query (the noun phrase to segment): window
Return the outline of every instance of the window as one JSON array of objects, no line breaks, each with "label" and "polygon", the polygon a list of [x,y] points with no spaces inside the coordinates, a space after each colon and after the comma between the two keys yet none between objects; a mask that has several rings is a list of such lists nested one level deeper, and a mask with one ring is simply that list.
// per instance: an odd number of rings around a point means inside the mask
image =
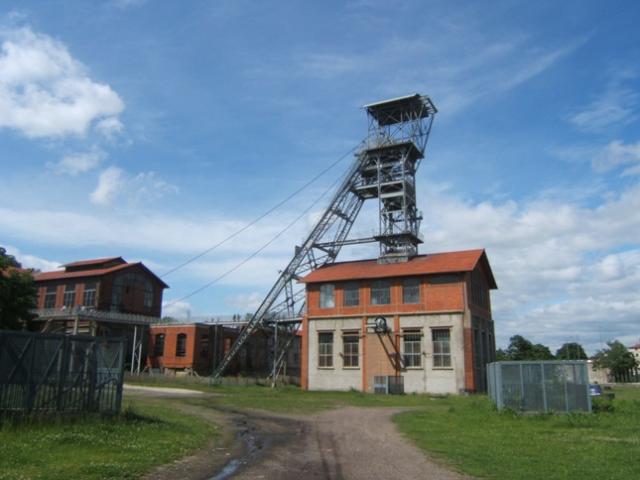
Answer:
[{"label": "window", "polygon": [[144,306],[150,309],[153,305],[153,297],[154,295],[153,288],[150,282],[146,281],[145,280],[144,293]]},{"label": "window", "polygon": [[163,356],[164,352],[165,336],[164,334],[156,334],[155,336],[154,349],[154,356],[158,357]]},{"label": "window", "polygon": [[84,288],[83,303],[84,306],[95,306],[96,302],[96,283],[87,283]]},{"label": "window", "polygon": [[421,331],[405,331],[403,335],[403,359],[405,368],[418,368],[422,366],[422,349],[421,345],[422,335]]},{"label": "window", "polygon": [[320,288],[320,308],[335,308],[335,300],[334,291],[335,289],[333,284],[323,284]]},{"label": "window", "polygon": [[200,348],[200,355],[203,357],[208,357],[209,351],[210,340],[208,335],[204,335],[201,337]]},{"label": "window", "polygon": [[450,335],[450,329],[432,329],[433,353],[433,368],[451,367]]},{"label": "window", "polygon": [[186,341],[187,335],[183,333],[179,333],[177,337],[176,348],[176,357],[184,357],[186,354]]},{"label": "window", "polygon": [[333,367],[333,332],[321,332],[318,336],[318,342],[319,346],[318,355],[318,366],[321,368],[329,368]]},{"label": "window", "polygon": [[391,303],[390,294],[390,282],[388,281],[382,280],[373,282],[371,288],[371,305],[382,305]]},{"label": "window", "polygon": [[73,307],[75,303],[76,293],[75,288],[75,284],[67,284],[69,285],[65,285],[65,287],[63,299],[63,305],[66,307]]},{"label": "window", "polygon": [[47,286],[46,291],[44,299],[44,307],[45,309],[50,308],[55,308],[56,298],[56,290],[57,290],[56,286]]},{"label": "window", "polygon": [[358,332],[343,333],[343,368],[355,368],[359,367],[359,336]]},{"label": "window", "polygon": [[403,303],[408,304],[415,304],[420,303],[420,284],[419,279],[415,278],[404,279],[403,286]]},{"label": "window", "polygon": [[359,306],[359,284],[355,283],[346,283],[343,289],[344,297],[343,302],[345,306]]}]

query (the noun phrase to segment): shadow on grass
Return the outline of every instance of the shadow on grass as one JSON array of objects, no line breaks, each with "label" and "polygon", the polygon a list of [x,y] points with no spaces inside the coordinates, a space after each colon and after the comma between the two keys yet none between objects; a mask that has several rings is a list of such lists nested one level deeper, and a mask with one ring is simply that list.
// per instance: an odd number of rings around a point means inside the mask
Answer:
[{"label": "shadow on grass", "polygon": [[74,412],[57,412],[53,411],[24,413],[22,412],[0,412],[0,428],[18,429],[35,426],[52,426],[86,424],[92,424],[108,422],[112,423],[131,424],[162,425],[168,424],[169,422],[154,416],[142,414],[129,405],[122,411],[118,413]]}]

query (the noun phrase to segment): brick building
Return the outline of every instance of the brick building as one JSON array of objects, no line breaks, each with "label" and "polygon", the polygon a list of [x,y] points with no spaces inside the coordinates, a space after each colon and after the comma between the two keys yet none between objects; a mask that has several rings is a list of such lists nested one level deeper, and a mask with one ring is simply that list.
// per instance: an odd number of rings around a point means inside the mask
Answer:
[{"label": "brick building", "polygon": [[137,355],[136,362],[141,363],[143,340],[151,323],[157,322],[161,314],[163,290],[169,286],[140,262],[128,263],[121,256],[80,261],[63,265],[64,270],[38,273],[33,273],[37,291],[37,316],[32,322],[32,328],[37,331],[76,334],[85,334],[97,336],[118,336],[127,338],[130,355],[127,360],[130,364],[134,363],[133,357]]},{"label": "brick building", "polygon": [[[172,374],[182,372],[188,374],[208,375],[222,360],[239,334],[244,325],[220,325],[203,323],[177,324],[157,324],[151,326],[148,346],[147,365],[148,369],[156,369],[163,373]],[[226,370],[227,375],[242,374],[261,376],[268,375],[272,366],[273,354],[273,337],[269,331],[258,329],[251,336]],[[299,377],[300,371],[300,341],[296,338],[288,352],[284,375]]]},{"label": "brick building", "polygon": [[301,384],[303,388],[313,390],[341,390],[356,389],[369,392],[374,390],[374,377],[402,377],[405,392],[452,393],[486,391],[486,364],[495,359],[494,325],[491,314],[490,291],[497,287],[484,249],[414,256],[406,262],[388,263],[371,260],[336,263],[319,268],[302,279],[306,284],[307,310],[303,323]]}]

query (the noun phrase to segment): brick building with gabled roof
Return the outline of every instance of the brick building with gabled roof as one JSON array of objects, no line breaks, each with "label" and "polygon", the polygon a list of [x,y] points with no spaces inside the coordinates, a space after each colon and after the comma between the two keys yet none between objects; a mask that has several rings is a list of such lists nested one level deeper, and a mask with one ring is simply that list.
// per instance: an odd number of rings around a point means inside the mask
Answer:
[{"label": "brick building with gabled roof", "polygon": [[385,379],[401,380],[406,392],[450,393],[486,391],[486,364],[495,359],[495,341],[489,291],[498,288],[484,249],[414,256],[406,262],[388,263],[371,260],[334,263],[317,269],[302,279],[306,285],[307,311],[303,320],[302,371],[302,388],[313,390],[334,389],[372,391]]},{"label": "brick building with gabled roof", "polygon": [[105,258],[77,261],[65,264],[61,270],[33,274],[38,295],[37,300],[36,317],[31,323],[33,329],[43,332],[51,332],[125,337],[128,342],[128,361],[137,369],[142,363],[143,348],[146,344],[149,326],[159,320],[161,313],[163,290],[169,286],[141,262],[128,263],[121,257],[109,257]]}]

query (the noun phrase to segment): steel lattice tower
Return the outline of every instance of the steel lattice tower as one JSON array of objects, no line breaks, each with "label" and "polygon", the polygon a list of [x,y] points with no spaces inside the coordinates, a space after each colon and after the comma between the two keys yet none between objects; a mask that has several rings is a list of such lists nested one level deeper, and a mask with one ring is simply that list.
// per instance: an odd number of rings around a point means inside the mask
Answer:
[{"label": "steel lattice tower", "polygon": [[[418,244],[422,242],[419,232],[421,216],[416,207],[415,173],[424,155],[433,120],[437,110],[429,97],[416,94],[364,106],[368,117],[368,134],[354,161],[328,207],[303,244],[295,249],[294,257],[283,271],[225,357],[211,375],[215,379],[221,375],[245,342],[259,325],[275,327],[276,340],[278,329],[285,329],[273,346],[275,353],[272,374],[275,380],[280,365],[300,323],[305,304],[304,290],[295,285],[298,279],[320,266],[334,262],[342,246],[373,242],[380,243],[380,262],[405,261],[417,254]],[[377,198],[379,214],[379,233],[373,237],[354,239],[347,238],[364,201]]]}]

